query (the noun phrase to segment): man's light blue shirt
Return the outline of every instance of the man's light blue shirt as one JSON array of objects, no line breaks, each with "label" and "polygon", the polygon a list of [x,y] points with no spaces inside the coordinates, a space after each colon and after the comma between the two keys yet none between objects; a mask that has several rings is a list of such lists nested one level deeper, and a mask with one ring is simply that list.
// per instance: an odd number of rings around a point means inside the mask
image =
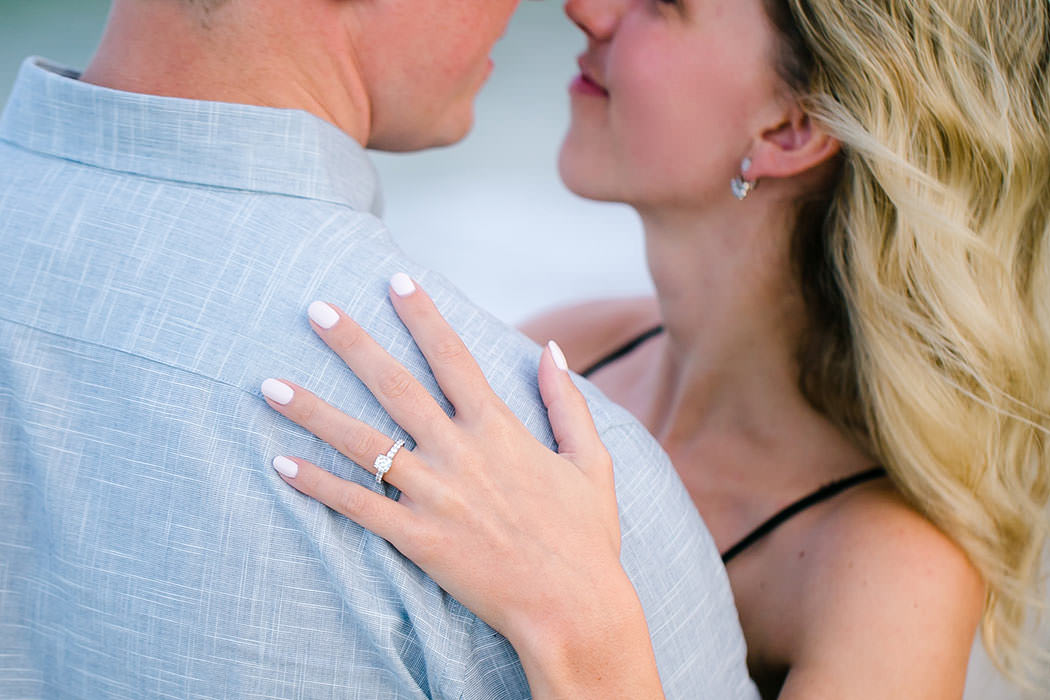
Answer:
[{"label": "man's light blue shirt", "polygon": [[[82,698],[527,698],[525,677],[510,645],[444,592],[386,542],[288,487],[268,465],[276,454],[298,455],[374,489],[370,475],[265,406],[257,387],[268,376],[288,377],[393,437],[407,437],[309,329],[303,311],[316,298],[339,303],[440,397],[423,360],[386,300],[386,279],[402,270],[420,279],[478,358],[494,388],[540,440],[554,444],[535,382],[538,348],[459,296],[445,281],[404,258],[377,217],[377,179],[362,147],[334,127],[304,112],[129,94],[80,83],[72,73],[33,58],[25,63],[0,125],[0,696]],[[664,454],[639,425],[587,386],[595,419],[616,463],[625,566],[643,601],[668,698],[755,698],[744,664],[745,651],[726,576],[713,543]]]}]

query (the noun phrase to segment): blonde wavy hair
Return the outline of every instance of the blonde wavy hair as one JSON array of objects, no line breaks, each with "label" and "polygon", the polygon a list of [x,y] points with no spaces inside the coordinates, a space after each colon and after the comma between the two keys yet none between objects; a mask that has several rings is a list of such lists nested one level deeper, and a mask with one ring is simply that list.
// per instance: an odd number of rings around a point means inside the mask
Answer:
[{"label": "blonde wavy hair", "polygon": [[795,261],[807,301],[811,326],[801,349],[801,386],[810,401],[881,459],[904,496],[966,552],[988,587],[981,632],[993,660],[1016,681],[1046,679],[1045,654],[1027,639],[1032,611],[1041,611],[1041,557],[1047,540],[1050,487],[1050,64],[1050,3],[1046,0],[765,0],[781,39],[777,65],[810,114],[842,142],[842,155],[830,188],[802,205],[795,234]]}]

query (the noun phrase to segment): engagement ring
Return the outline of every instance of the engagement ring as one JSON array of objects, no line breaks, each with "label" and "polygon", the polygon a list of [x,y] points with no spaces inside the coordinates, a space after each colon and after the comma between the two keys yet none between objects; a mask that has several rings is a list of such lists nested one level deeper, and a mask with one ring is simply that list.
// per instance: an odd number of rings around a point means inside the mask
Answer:
[{"label": "engagement ring", "polygon": [[375,470],[375,480],[377,485],[381,485],[385,475],[391,467],[395,456],[400,449],[404,446],[405,440],[401,439],[396,441],[388,451],[384,454],[378,455],[373,464]]}]

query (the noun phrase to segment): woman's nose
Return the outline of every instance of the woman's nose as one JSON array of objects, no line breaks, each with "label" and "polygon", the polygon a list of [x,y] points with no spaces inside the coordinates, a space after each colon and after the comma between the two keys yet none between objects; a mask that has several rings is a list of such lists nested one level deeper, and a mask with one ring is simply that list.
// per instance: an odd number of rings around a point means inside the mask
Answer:
[{"label": "woman's nose", "polygon": [[565,7],[565,13],[588,37],[596,41],[604,41],[609,39],[614,33],[626,6],[630,0],[567,0]]}]

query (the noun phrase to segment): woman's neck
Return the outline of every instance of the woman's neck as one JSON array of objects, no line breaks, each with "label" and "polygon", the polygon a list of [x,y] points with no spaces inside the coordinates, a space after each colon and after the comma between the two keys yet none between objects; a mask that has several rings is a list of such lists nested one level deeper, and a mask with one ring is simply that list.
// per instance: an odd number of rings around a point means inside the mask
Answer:
[{"label": "woman's neck", "polygon": [[716,461],[740,478],[740,464],[753,464],[757,474],[767,479],[770,460],[785,467],[785,485],[798,479],[788,465],[827,460],[833,473],[839,469],[832,464],[856,461],[856,452],[829,421],[812,409],[799,390],[796,351],[804,328],[805,308],[790,262],[790,220],[759,200],[742,202],[725,217],[643,212],[650,270],[656,287],[667,335],[646,371],[646,405],[638,414],[671,454],[720,454]]}]

